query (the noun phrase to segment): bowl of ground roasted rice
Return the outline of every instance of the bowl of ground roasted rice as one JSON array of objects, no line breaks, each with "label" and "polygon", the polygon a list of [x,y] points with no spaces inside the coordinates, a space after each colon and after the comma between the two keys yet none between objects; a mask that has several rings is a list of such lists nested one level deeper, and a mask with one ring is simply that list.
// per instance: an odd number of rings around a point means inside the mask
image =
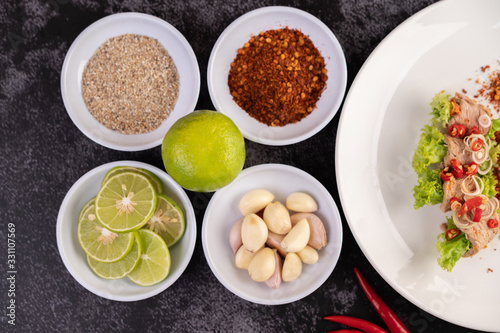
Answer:
[{"label": "bowl of ground roasted rice", "polygon": [[347,81],[347,71],[345,57],[341,46],[332,31],[316,17],[304,11],[290,7],[272,6],[254,10],[240,17],[230,24],[219,37],[212,50],[207,69],[207,77],[209,93],[216,109],[230,117],[239,128],[245,138],[258,143],[275,146],[293,144],[307,139],[314,135],[327,125],[337,112],[343,99]]},{"label": "bowl of ground roasted rice", "polygon": [[61,91],[64,104],[72,121],[87,137],[100,144],[109,148],[126,151],[136,151],[148,149],[160,145],[166,132],[175,121],[194,110],[200,90],[200,74],[196,57],[189,43],[177,29],[162,19],[142,13],[119,13],[102,18],[85,29],[75,40],[69,49],[63,64],[61,75]]}]

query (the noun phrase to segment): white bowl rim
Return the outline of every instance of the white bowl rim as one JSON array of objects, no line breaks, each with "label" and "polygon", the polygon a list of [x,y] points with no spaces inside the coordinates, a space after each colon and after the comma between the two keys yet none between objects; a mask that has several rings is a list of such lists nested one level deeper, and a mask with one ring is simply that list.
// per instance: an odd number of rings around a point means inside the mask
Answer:
[{"label": "white bowl rim", "polygon": [[210,55],[207,67],[207,84],[210,96],[215,108],[219,111],[229,116],[228,112],[224,111],[220,106],[212,81],[214,64],[216,55],[226,37],[240,24],[257,16],[268,13],[291,13],[299,15],[309,20],[315,24],[327,34],[338,52],[336,55],[341,57],[337,59],[341,64],[341,70],[338,76],[339,83],[341,88],[338,97],[330,108],[331,110],[327,116],[312,129],[308,132],[293,138],[277,139],[261,137],[250,132],[240,127],[240,130],[245,138],[251,141],[267,145],[277,146],[294,144],[305,140],[315,135],[327,125],[338,112],[345,96],[347,85],[347,65],[342,46],[330,28],[317,17],[303,10],[297,8],[285,6],[266,6],[249,11],[236,19],[226,27],[215,43]]},{"label": "white bowl rim", "polygon": [[[124,145],[117,143],[108,142],[103,138],[86,129],[84,125],[79,122],[75,116],[68,100],[66,85],[67,85],[66,78],[71,57],[79,43],[89,34],[96,33],[102,25],[105,25],[114,21],[119,21],[132,18],[138,18],[147,21],[151,21],[162,26],[172,33],[184,47],[189,56],[189,60],[191,63],[194,74],[194,81],[190,89],[192,90],[192,96],[196,96],[196,98],[190,98],[191,101],[186,109],[193,111],[195,108],[199,97],[201,82],[199,66],[196,56],[192,47],[182,33],[172,25],[166,21],[158,17],[149,14],[137,12],[126,12],[122,13],[117,13],[108,15],[99,19],[88,26],[77,36],[66,53],[61,72],[60,83],[61,94],[65,108],[70,118],[78,129],[86,136],[93,141],[105,147],[122,151],[139,151],[153,148],[161,144],[162,138],[147,143],[134,145]],[[131,136],[115,132],[116,135],[127,137]],[[147,135],[155,131],[143,134],[136,134],[132,136]],[[103,130],[110,130],[103,127]],[[172,50],[168,50],[170,54]]]},{"label": "white bowl rim", "polygon": [[[137,301],[152,297],[166,290],[179,279],[187,267],[193,255],[195,247],[197,235],[197,225],[194,210],[189,198],[185,192],[167,173],[156,167],[146,163],[128,160],[122,160],[107,163],[96,167],[87,172],[78,179],[71,187],[66,194],[62,202],[58,213],[56,227],[56,236],[58,251],[65,267],[77,282],[86,289],[96,295],[110,300],[126,302]],[[145,292],[137,296],[124,296],[102,293],[82,279],[78,273],[72,267],[66,254],[62,240],[63,220],[64,211],[69,201],[79,187],[96,174],[118,166],[129,166],[147,169],[158,175],[159,173],[168,180],[168,186],[180,196],[182,201],[180,204],[184,209],[186,224],[190,222],[190,234],[185,234],[183,238],[188,236],[188,253],[186,253],[180,266],[175,272],[170,272],[168,278],[168,282],[163,281],[151,287],[144,287]]]}]

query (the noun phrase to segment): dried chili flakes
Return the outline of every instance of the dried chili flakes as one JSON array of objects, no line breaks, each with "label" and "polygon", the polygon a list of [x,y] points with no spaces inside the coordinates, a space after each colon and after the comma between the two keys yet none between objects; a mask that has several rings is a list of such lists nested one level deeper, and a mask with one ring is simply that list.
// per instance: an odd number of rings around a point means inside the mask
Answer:
[{"label": "dried chili flakes", "polygon": [[229,89],[234,101],[252,117],[269,126],[284,126],[291,123],[296,123],[310,114],[314,109],[325,87],[327,76],[324,59],[310,39],[298,30],[292,29],[286,28],[261,32],[258,36],[254,36],[238,50],[237,55],[231,65],[228,78]]},{"label": "dried chili flakes", "polygon": [[[491,73],[488,77],[488,80],[482,84],[481,88],[477,92],[476,98],[480,96],[485,98],[492,106],[496,111],[500,111],[500,71],[496,70]],[[485,72],[491,67],[486,65],[486,67],[482,67],[482,71]]]}]

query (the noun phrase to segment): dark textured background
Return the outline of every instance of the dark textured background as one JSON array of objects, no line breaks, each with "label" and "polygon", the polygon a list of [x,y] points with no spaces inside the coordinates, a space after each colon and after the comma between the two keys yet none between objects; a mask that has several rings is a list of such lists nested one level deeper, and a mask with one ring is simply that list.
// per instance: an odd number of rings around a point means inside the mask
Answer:
[{"label": "dark textured background", "polygon": [[[94,295],[79,285],[66,270],[57,251],[55,229],[58,210],[66,192],[78,178],[96,166],[115,160],[137,160],[163,168],[159,148],[134,153],[111,150],[98,145],[79,132],[67,114],[60,95],[60,72],[65,54],[72,42],[82,30],[95,21],[109,14],[131,11],[143,12],[160,17],[175,26],[190,42],[199,60],[202,82],[197,109],[213,109],[206,85],[206,68],[210,52],[218,36],[230,22],[252,9],[268,5],[287,5],[302,9],[316,16],[332,29],[343,47],[348,65],[348,88],[368,55],[387,34],[410,16],[435,1],[431,0],[411,0],[255,1],[227,0],[205,1],[120,1],[65,0],[9,1],[0,3],[1,48],[0,57],[0,222],[0,331],[14,331],[7,321],[5,308],[8,304],[6,276],[7,223],[12,222],[16,225],[17,256],[16,327],[18,332],[106,332],[110,331],[243,332],[321,332],[342,327],[321,319],[324,315],[337,314],[360,317],[384,325],[358,286],[353,273],[353,265],[357,266],[412,332],[469,332],[427,314],[397,294],[376,272],[368,262],[357,245],[343,216],[344,242],[340,260],[331,277],[313,294],[292,304],[277,306],[256,305],[240,299],[222,286],[211,272],[204,257],[199,236],[194,255],[187,269],[180,279],[168,290],[148,300],[129,303],[114,302]],[[315,176],[332,194],[340,208],[335,178],[334,161],[335,138],[339,117],[338,113],[333,121],[315,136],[301,143],[283,147],[270,147],[247,141],[247,158],[245,167],[269,162],[293,165]],[[197,217],[199,234],[204,210],[212,195],[189,192]]]}]

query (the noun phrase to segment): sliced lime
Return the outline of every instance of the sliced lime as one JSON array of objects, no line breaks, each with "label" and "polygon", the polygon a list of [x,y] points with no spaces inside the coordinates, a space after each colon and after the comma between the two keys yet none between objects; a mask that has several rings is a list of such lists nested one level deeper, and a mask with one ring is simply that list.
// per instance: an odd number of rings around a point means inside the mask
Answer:
[{"label": "sliced lime", "polygon": [[124,171],[132,171],[140,173],[144,175],[150,180],[158,194],[163,193],[163,184],[159,177],[154,174],[154,173],[149,171],[145,169],[127,166],[119,166],[112,168],[104,177],[103,182],[102,180],[102,185],[112,176]]},{"label": "sliced lime", "polygon": [[[95,203],[95,197],[91,199],[83,206],[83,207],[80,211],[78,219],[79,222],[82,218],[84,213],[88,210],[89,206],[94,205]],[[94,212],[91,213],[95,213],[95,210]]]},{"label": "sliced lime", "polygon": [[135,234],[134,239],[134,243],[129,253],[123,258],[115,262],[107,263],[98,261],[87,255],[87,260],[89,265],[94,272],[100,277],[107,279],[119,279],[124,277],[132,271],[136,266],[139,260],[141,252],[140,247],[140,238],[136,232],[132,232]]},{"label": "sliced lime", "polygon": [[185,229],[185,220],[180,206],[171,198],[163,194],[158,195],[158,200],[155,212],[153,214],[144,227],[149,229],[160,235],[164,240],[167,246],[170,247],[179,241],[179,239],[183,236]]},{"label": "sliced lime", "polygon": [[142,251],[139,262],[132,272],[127,276],[136,284],[143,286],[150,286],[158,283],[164,280],[168,276],[171,264],[169,251],[163,239],[157,234],[147,229],[139,229],[138,233],[141,240],[141,251]]},{"label": "sliced lime", "polygon": [[82,216],[78,223],[78,239],[84,251],[93,259],[103,262],[115,262],[125,257],[130,251],[134,242],[134,234],[130,233],[118,234],[107,229],[99,223],[94,212],[96,207],[92,204],[90,204],[82,215]]},{"label": "sliced lime", "polygon": [[126,232],[135,230],[141,228],[149,219],[153,213],[156,207],[157,195],[152,184],[147,177],[140,173],[133,171],[123,171],[112,176],[103,184],[96,197],[95,210],[97,218],[104,226],[112,231],[119,232]]}]

